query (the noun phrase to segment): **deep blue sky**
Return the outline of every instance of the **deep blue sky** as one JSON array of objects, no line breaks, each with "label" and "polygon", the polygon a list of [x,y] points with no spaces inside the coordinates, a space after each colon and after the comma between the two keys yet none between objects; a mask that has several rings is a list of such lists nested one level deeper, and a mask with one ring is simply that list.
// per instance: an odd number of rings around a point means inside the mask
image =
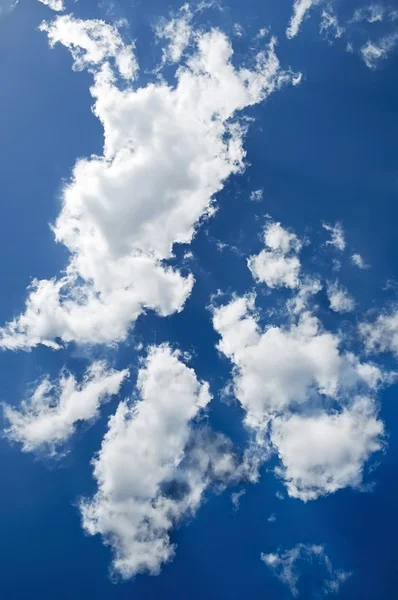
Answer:
[{"label": "deep blue sky", "polygon": [[[302,85],[287,87],[247,113],[256,119],[250,127],[245,146],[250,164],[244,175],[232,178],[219,196],[219,213],[202,227],[192,245],[197,284],[183,312],[165,320],[151,315],[139,320],[133,337],[146,343],[168,341],[193,354],[192,363],[199,377],[209,381],[215,396],[210,421],[240,445],[245,441],[240,408],[223,404],[216,395],[229,375],[229,364],[217,354],[207,304],[218,288],[245,293],[253,284],[244,258],[228,250],[218,252],[216,240],[238,246],[245,257],[261,249],[259,236],[266,212],[295,229],[299,235],[310,235],[322,242],[321,221],[342,221],[349,246],[372,264],[371,271],[353,270],[345,254],[339,279],[353,290],[361,312],[393,299],[395,291],[383,290],[386,281],[397,277],[397,255],[398,118],[398,54],[392,54],[377,71],[370,71],[356,54],[346,53],[343,41],[330,45],[319,36],[318,17],[307,20],[300,35],[290,42],[283,35],[292,10],[292,1],[228,0],[225,12],[209,11],[202,19],[218,24],[230,34],[235,23],[240,23],[248,36],[234,41],[238,54],[262,26],[269,26],[279,39],[278,55],[283,65],[304,73]],[[36,459],[0,439],[0,456],[2,473],[0,565],[0,597],[11,599],[103,600],[175,598],[185,600],[288,598],[291,593],[259,562],[260,553],[307,543],[324,543],[333,565],[354,573],[341,589],[339,598],[394,598],[398,584],[398,523],[396,515],[398,446],[398,409],[395,386],[382,394],[382,416],[389,434],[388,447],[371,479],[377,483],[372,494],[345,490],[306,504],[296,500],[275,498],[284,486],[265,468],[260,484],[246,487],[239,512],[233,512],[229,491],[219,496],[211,495],[195,517],[172,535],[179,547],[174,561],[164,567],[159,577],[140,576],[133,582],[114,585],[108,577],[110,553],[99,538],[83,535],[75,500],[94,491],[90,461],[104,434],[107,416],[116,409],[116,398],[105,406],[101,419],[89,430],[78,434],[67,457],[58,464]],[[36,30],[42,19],[50,17],[50,11],[37,2],[21,1],[13,12],[0,18],[0,73],[3,84],[0,100],[1,162],[0,195],[2,199],[0,225],[0,318],[2,323],[22,310],[30,278],[52,277],[67,263],[65,249],[54,244],[49,225],[59,212],[62,180],[68,177],[77,157],[102,151],[102,128],[90,111],[89,74],[72,72],[70,55],[62,46],[49,50],[46,35]],[[54,352],[40,347],[29,352],[0,353],[0,398],[17,404],[27,384],[45,372],[56,374],[67,361],[70,368],[83,370],[86,363],[79,353]],[[128,18],[142,70],[154,63],[150,25],[180,2],[139,1],[117,2],[109,18]],[[78,17],[106,17],[105,2],[82,0],[67,5]],[[134,352],[127,342],[112,356],[119,367],[134,363]],[[304,576],[302,598],[310,598],[311,579],[318,577],[317,568]],[[319,254],[316,270],[330,274],[330,254]],[[262,203],[249,202],[250,191],[264,188]],[[359,2],[345,2],[344,9],[349,15]],[[275,512],[276,522],[266,520]]]}]

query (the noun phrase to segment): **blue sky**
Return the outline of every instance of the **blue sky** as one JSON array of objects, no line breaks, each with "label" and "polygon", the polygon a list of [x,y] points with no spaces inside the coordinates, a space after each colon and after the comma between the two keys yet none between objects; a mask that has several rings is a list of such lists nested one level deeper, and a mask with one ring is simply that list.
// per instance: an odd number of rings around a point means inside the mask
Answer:
[{"label": "blue sky", "polygon": [[2,495],[1,594],[6,598],[114,599],[311,598],[392,598],[398,582],[396,498],[398,447],[396,388],[398,322],[396,266],[397,120],[398,13],[392,3],[353,1],[214,2],[186,5],[156,0],[123,2],[19,0],[0,4],[0,68],[4,82],[1,100],[1,169],[0,354]]}]

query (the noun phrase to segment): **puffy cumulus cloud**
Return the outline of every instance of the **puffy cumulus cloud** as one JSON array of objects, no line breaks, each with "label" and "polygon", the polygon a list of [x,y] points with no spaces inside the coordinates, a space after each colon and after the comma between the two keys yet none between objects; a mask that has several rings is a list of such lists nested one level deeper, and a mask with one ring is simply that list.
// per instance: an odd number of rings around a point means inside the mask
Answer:
[{"label": "puffy cumulus cloud", "polygon": [[259,282],[264,282],[271,288],[281,287],[296,288],[299,284],[299,275],[301,264],[295,253],[299,252],[301,248],[301,242],[295,234],[289,232],[278,223],[271,222],[267,224],[264,233],[264,240],[267,250],[263,250],[257,255],[251,256],[248,261],[248,266],[254,278]]},{"label": "puffy cumulus cloud", "polygon": [[331,245],[340,251],[344,251],[346,247],[346,243],[345,238],[344,231],[341,224],[337,223],[333,226],[324,222],[322,225],[324,229],[331,233],[331,239],[326,242],[327,245]]},{"label": "puffy cumulus cloud", "polygon": [[46,5],[51,9],[57,12],[61,12],[65,10],[65,8],[63,0],[39,0],[42,4]]},{"label": "puffy cumulus cloud", "polygon": [[288,231],[281,226],[280,223],[275,223],[271,222],[266,227],[264,233],[264,240],[266,245],[274,251],[280,251],[284,254],[291,252],[289,251],[300,252],[302,244],[296,235]]},{"label": "puffy cumulus cloud", "polygon": [[353,311],[355,307],[355,301],[345,288],[341,287],[337,282],[329,282],[327,288],[327,294],[331,309],[336,312],[340,313],[344,313]]},{"label": "puffy cumulus cloud", "polygon": [[322,0],[294,0],[293,9],[293,13],[287,29],[286,30],[286,36],[290,39],[296,36],[300,29],[303,22],[307,16],[311,8],[319,4]]},{"label": "puffy cumulus cloud", "polygon": [[100,534],[106,543],[112,547],[114,555],[113,568],[115,573],[126,579],[142,572],[157,574],[163,563],[172,559],[176,549],[170,540],[170,531],[184,516],[192,515],[201,503],[206,488],[212,483],[220,486],[246,476],[248,472],[244,464],[237,464],[230,442],[222,435],[211,433],[207,427],[193,425],[211,400],[208,384],[198,381],[195,372],[182,363],[177,353],[165,345],[150,349],[147,360],[138,373],[136,402],[122,402],[109,422],[109,428],[98,454],[93,463],[98,490],[92,499],[83,500],[80,505],[84,529],[90,534]]},{"label": "puffy cumulus cloud", "polygon": [[373,453],[382,449],[383,424],[377,417],[374,402],[366,397],[356,397],[352,404],[339,412],[328,413],[320,412],[313,414],[293,414],[277,417],[273,420],[271,430],[271,440],[283,465],[276,468],[276,472],[285,482],[290,496],[304,501],[313,500],[320,496],[330,494],[348,486],[357,487],[361,485],[364,466],[366,462]]},{"label": "puffy cumulus cloud", "polygon": [[398,43],[398,33],[394,33],[384,37],[377,42],[368,41],[361,49],[361,55],[367,67],[371,69],[376,69],[378,66],[380,61],[388,58],[390,54],[396,47]]},{"label": "puffy cumulus cloud", "polygon": [[340,587],[351,575],[351,573],[334,569],[330,560],[326,553],[323,545],[303,544],[299,544],[293,548],[284,552],[280,552],[265,554],[261,553],[261,559],[281,581],[287,586],[294,597],[298,597],[299,593],[297,586],[300,578],[300,574],[297,567],[297,563],[304,561],[318,564],[326,574],[326,578],[323,583],[323,588],[322,592],[325,594],[332,593],[338,593]]},{"label": "puffy cumulus cloud", "polygon": [[357,253],[355,253],[351,256],[351,260],[352,264],[362,270],[365,270],[370,268],[361,255]]},{"label": "puffy cumulus cloud", "polygon": [[97,417],[100,405],[114,395],[118,393],[123,381],[129,375],[127,370],[117,371],[110,368],[103,362],[96,362],[89,366],[80,384],[70,372],[64,370],[58,380],[53,382],[47,377],[40,382],[29,398],[23,401],[20,408],[16,409],[8,405],[3,406],[5,419],[9,426],[3,431],[9,439],[22,444],[23,451],[27,452],[41,450],[45,450],[54,455],[61,444],[65,443],[73,434],[78,423],[90,421]]},{"label": "puffy cumulus cloud", "polygon": [[269,326],[262,330],[258,323],[253,296],[233,299],[229,304],[213,309],[213,326],[220,336],[218,350],[233,362],[233,391],[246,413],[245,423],[259,432],[265,430],[272,418],[294,407],[300,408],[329,399],[342,400],[357,390],[375,390],[384,380],[384,374],[372,363],[361,363],[357,357],[341,350],[341,340],[338,335],[325,331],[318,319],[306,310],[297,316],[297,320],[285,326]]},{"label": "puffy cumulus cloud", "polygon": [[395,308],[389,312],[385,312],[377,316],[376,320],[359,323],[359,331],[368,352],[374,352],[376,353],[391,352],[398,355],[398,310]]},{"label": "puffy cumulus cloud", "polygon": [[[104,127],[104,154],[76,161],[71,181],[64,186],[62,210],[53,228],[56,241],[65,245],[70,253],[70,261],[61,277],[50,280],[33,281],[24,312],[0,330],[0,346],[4,348],[29,348],[41,343],[55,348],[66,342],[111,344],[123,340],[139,315],[150,309],[161,315],[169,315],[182,309],[193,285],[193,278],[165,265],[164,260],[172,257],[173,244],[190,242],[201,219],[212,214],[216,195],[229,177],[243,169],[245,154],[243,144],[245,129],[235,117],[244,108],[258,103],[285,84],[298,82],[300,77],[281,69],[275,50],[276,41],[273,37],[267,46],[252,59],[252,66],[235,67],[232,62],[233,51],[227,36],[218,29],[196,32],[192,53],[177,69],[175,86],[162,80],[140,87],[130,81],[137,71],[132,44],[124,44],[115,27],[100,21],[83,21],[70,16],[61,16],[41,27],[47,32],[51,46],[59,42],[67,47],[73,55],[75,68],[89,68],[95,80],[91,90],[94,101],[93,111]],[[118,75],[125,79],[121,87],[118,83]]]}]

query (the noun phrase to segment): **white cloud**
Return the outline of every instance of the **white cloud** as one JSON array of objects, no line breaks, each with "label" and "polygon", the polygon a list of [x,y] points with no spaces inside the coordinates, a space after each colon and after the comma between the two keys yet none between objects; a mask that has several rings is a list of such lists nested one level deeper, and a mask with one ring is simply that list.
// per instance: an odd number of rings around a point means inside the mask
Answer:
[{"label": "white cloud", "polygon": [[274,416],[294,406],[301,406],[319,401],[324,398],[335,399],[350,397],[355,390],[376,389],[383,379],[382,373],[372,364],[362,363],[352,354],[340,350],[341,341],[338,336],[324,330],[319,320],[308,312],[301,313],[298,317],[298,322],[283,326],[269,326],[264,330],[260,329],[255,311],[253,297],[236,298],[228,304],[214,309],[213,318],[213,326],[221,338],[217,348],[234,364],[233,377],[234,392],[246,414],[245,423],[256,430],[264,430]]},{"label": "white cloud", "polygon": [[255,296],[237,297],[225,306],[213,308],[213,325],[220,337],[217,349],[233,362],[231,389],[245,412],[244,420],[259,447],[278,454],[280,463],[274,471],[284,482],[290,496],[306,501],[335,492],[347,486],[359,487],[362,481],[362,473],[369,456],[383,447],[383,423],[378,419],[374,396],[380,387],[393,381],[395,375],[384,372],[371,362],[363,362],[354,354],[343,349],[343,339],[338,335],[326,331],[317,317],[308,310],[308,296],[320,290],[320,282],[308,280],[304,285],[303,298],[287,301],[288,322],[284,325],[269,325],[262,329],[259,324],[260,316],[254,308]]},{"label": "white cloud", "polygon": [[[161,80],[142,87],[128,83],[138,72],[132,44],[125,44],[115,28],[100,21],[82,21],[70,16],[63,16],[42,25],[52,45],[60,42],[72,52],[75,69],[88,68],[95,78],[91,91],[94,100],[93,110],[104,129],[104,154],[77,161],[71,180],[64,188],[62,210],[54,226],[55,239],[70,251],[70,260],[63,275],[59,279],[33,281],[24,312],[0,330],[0,346],[4,348],[29,348],[41,343],[55,348],[71,341],[79,343],[113,343],[123,340],[139,315],[151,309],[162,315],[169,315],[182,309],[193,285],[193,276],[184,277],[178,270],[166,267],[162,261],[171,257],[174,243],[190,243],[201,219],[214,211],[215,196],[229,177],[243,170],[245,153],[243,146],[245,128],[232,118],[245,107],[258,103],[285,84],[296,84],[300,79],[290,72],[281,70],[275,51],[276,40],[272,39],[266,48],[254,57],[254,68],[235,68],[231,61],[233,52],[228,38],[218,29],[196,32],[193,53],[177,70],[175,87]],[[126,80],[119,88],[117,73]]]},{"label": "white cloud", "polygon": [[289,232],[278,223],[271,222],[267,224],[264,233],[265,246],[270,250],[263,250],[257,255],[251,256],[248,261],[248,266],[254,278],[259,282],[265,282],[270,288],[282,287],[295,288],[299,285],[300,260],[295,256],[290,254],[301,251],[301,243],[295,234]]},{"label": "white cloud", "polygon": [[118,371],[111,369],[103,362],[95,362],[87,370],[80,384],[70,372],[64,370],[57,381],[52,383],[47,376],[40,382],[29,398],[23,401],[20,408],[16,409],[8,405],[3,405],[5,420],[9,423],[4,433],[11,440],[21,443],[23,451],[27,452],[45,449],[54,455],[61,444],[65,443],[73,434],[78,423],[84,421],[90,421],[96,418],[101,404],[119,392],[122,383],[128,374],[128,370]]},{"label": "white cloud", "polygon": [[58,12],[65,10],[65,8],[63,0],[39,0],[42,4],[46,5],[51,9]]},{"label": "white cloud", "polygon": [[385,16],[386,10],[381,4],[371,4],[371,5],[357,9],[355,11],[351,21],[356,22],[366,21],[370,23],[381,22]]},{"label": "white cloud", "polygon": [[374,321],[364,322],[359,325],[359,330],[368,352],[391,352],[398,355],[398,310],[394,309],[390,311],[380,314]]},{"label": "white cloud", "polygon": [[290,39],[294,37],[298,34],[300,28],[304,20],[307,16],[311,8],[319,4],[321,0],[294,0],[293,13],[288,27],[286,31],[286,36]]},{"label": "white cloud", "polygon": [[331,245],[340,251],[344,251],[346,244],[345,238],[344,231],[341,224],[337,223],[333,226],[329,224],[321,223],[324,229],[331,233],[331,239],[326,242],[327,245]]},{"label": "white cloud", "polygon": [[109,428],[97,457],[93,461],[98,490],[92,499],[81,501],[81,509],[84,529],[91,535],[100,534],[106,543],[112,547],[114,555],[113,570],[123,578],[129,578],[141,572],[158,573],[163,563],[172,559],[175,549],[169,538],[170,531],[185,516],[193,514],[200,504],[206,487],[211,483],[237,481],[243,474],[244,465],[238,466],[232,453],[230,442],[219,434],[212,434],[207,428],[194,426],[193,421],[198,418],[211,399],[208,384],[199,382],[194,371],[181,362],[177,354],[164,345],[151,349],[146,362],[138,373],[137,388],[139,398],[134,402],[122,402],[109,422]]},{"label": "white cloud", "polygon": [[308,310],[310,301],[311,298],[322,290],[322,285],[318,279],[313,279],[309,277],[305,277],[300,283],[297,294],[292,298],[287,301],[287,310],[294,315],[300,314],[302,312]]},{"label": "white cloud", "polygon": [[330,10],[323,10],[322,13],[320,27],[320,34],[324,36],[328,40],[341,38],[345,30],[344,27],[340,26],[337,18],[335,14]]},{"label": "white cloud", "polygon": [[367,67],[371,69],[376,69],[379,63],[379,61],[387,59],[390,53],[398,44],[398,33],[392,34],[382,38],[377,42],[368,41],[361,49],[361,55]]},{"label": "white cloud", "polygon": [[322,592],[325,594],[332,593],[338,593],[340,587],[351,575],[351,573],[334,569],[330,560],[326,554],[324,546],[320,545],[303,544],[299,544],[286,552],[280,552],[267,554],[261,553],[261,560],[271,569],[281,582],[288,586],[293,596],[297,597],[299,595],[297,586],[300,576],[296,563],[301,561],[316,562],[326,571],[326,578],[323,583],[323,588]]},{"label": "white cloud", "polygon": [[125,45],[116,26],[108,24],[101,20],[81,20],[70,15],[58,16],[52,23],[43,22],[40,27],[41,31],[46,32],[48,36],[50,47],[61,44],[69,50],[74,60],[74,69],[79,70],[101,66],[107,61],[112,60],[121,76],[126,79],[131,79],[137,74],[138,66],[135,56],[133,43]]},{"label": "white cloud", "polygon": [[295,234],[290,232],[285,229],[278,223],[271,222],[265,227],[264,236],[265,244],[274,251],[280,251],[284,254],[291,252],[299,252],[302,246],[301,242]]},{"label": "white cloud", "polygon": [[371,455],[382,448],[383,423],[377,419],[374,403],[371,399],[364,397],[357,397],[351,406],[345,408],[341,411],[329,414],[321,412],[310,415],[293,414],[275,418],[272,423],[271,440],[277,450],[282,466],[276,468],[276,472],[285,482],[290,496],[304,501],[313,500],[320,496],[329,494],[348,486],[357,487],[361,485],[364,465]]},{"label": "white cloud", "polygon": [[243,489],[233,493],[231,495],[231,499],[234,511],[238,511],[240,507],[240,502],[242,497],[245,495],[246,491]]},{"label": "white cloud", "polygon": [[2,16],[10,12],[15,8],[18,3],[19,0],[3,0],[0,4],[0,16]]},{"label": "white cloud", "polygon": [[248,264],[250,270],[256,281],[266,283],[270,288],[274,288],[284,286],[290,288],[296,288],[299,283],[300,261],[296,256],[290,257],[286,257],[280,253],[270,252],[264,250],[258,255],[250,257]]},{"label": "white cloud", "polygon": [[258,202],[262,200],[263,198],[263,193],[264,195],[263,189],[258,189],[253,191],[252,191],[250,195],[250,200],[253,201]]},{"label": "white cloud", "polygon": [[363,270],[370,269],[369,265],[365,262],[361,255],[357,253],[354,253],[351,257],[351,261],[353,265],[357,266],[359,269]]},{"label": "white cloud", "polygon": [[327,288],[327,294],[330,304],[330,308],[334,311],[340,313],[344,313],[353,311],[355,307],[355,301],[345,288],[339,286],[337,282],[329,282]]},{"label": "white cloud", "polygon": [[171,63],[176,63],[180,61],[184,52],[191,42],[194,34],[191,23],[193,18],[193,14],[189,5],[185,4],[180,9],[177,14],[170,19],[161,19],[155,27],[155,34],[159,40],[165,40],[169,43],[163,49],[162,64]]}]

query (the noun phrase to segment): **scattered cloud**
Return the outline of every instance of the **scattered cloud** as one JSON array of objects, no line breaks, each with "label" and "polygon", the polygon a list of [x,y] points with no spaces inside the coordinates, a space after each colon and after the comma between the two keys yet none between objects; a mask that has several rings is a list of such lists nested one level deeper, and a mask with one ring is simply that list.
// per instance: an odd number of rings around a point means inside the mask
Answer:
[{"label": "scattered cloud", "polygon": [[9,426],[3,431],[8,439],[22,444],[23,451],[27,452],[43,450],[55,455],[59,449],[73,434],[78,423],[91,421],[98,416],[100,405],[118,393],[123,381],[128,375],[128,370],[118,371],[111,369],[105,362],[95,362],[87,369],[80,384],[70,372],[64,370],[57,381],[52,382],[47,376],[38,384],[28,399],[23,401],[20,408],[16,409],[7,404],[3,405],[5,419]]},{"label": "scattered cloud", "polygon": [[351,256],[351,260],[352,264],[362,270],[365,270],[370,268],[370,267],[364,260],[360,254],[356,253],[355,253]]},{"label": "scattered cloud", "polygon": [[3,16],[13,11],[16,6],[17,5],[19,0],[2,0],[1,4],[0,5],[0,16]]},{"label": "scattered cloud", "polygon": [[288,311],[293,315],[297,315],[309,309],[310,300],[322,290],[322,284],[317,278],[306,277],[301,280],[296,295],[289,299],[286,306]]},{"label": "scattered cloud", "polygon": [[318,6],[322,0],[294,0],[293,9],[293,13],[288,27],[286,30],[286,36],[290,39],[294,38],[298,33],[305,19],[307,18],[310,11],[314,6]]},{"label": "scattered cloud", "polygon": [[46,5],[51,9],[55,11],[60,12],[65,10],[64,1],[62,0],[39,0],[42,4]]},{"label": "scattered cloud", "polygon": [[189,5],[185,3],[176,14],[169,19],[162,18],[157,24],[155,28],[156,37],[160,40],[166,40],[167,44],[163,48],[162,65],[169,63],[173,64],[180,61],[186,49],[191,43],[194,33],[192,26],[193,13]]},{"label": "scattered cloud", "polygon": [[340,223],[336,223],[334,226],[326,223],[322,223],[323,228],[328,231],[331,235],[331,239],[326,242],[327,245],[331,245],[340,251],[344,251],[346,247],[346,243],[345,238],[344,231]]},{"label": "scattered cloud", "polygon": [[289,288],[296,288],[299,283],[299,274],[301,266],[300,261],[295,254],[301,250],[302,244],[296,235],[281,227],[280,223],[269,222],[264,231],[264,240],[267,250],[263,250],[257,255],[251,256],[248,261],[248,266],[252,274],[256,281],[266,283],[270,288],[274,288],[283,286]]},{"label": "scattered cloud", "polygon": [[286,31],[286,35],[290,40],[297,35],[302,24],[305,19],[308,15],[309,11],[315,6],[319,5],[322,0],[294,0],[293,9],[293,13],[288,27]]},{"label": "scattered cloud", "polygon": [[234,511],[238,511],[240,507],[240,503],[241,499],[246,493],[247,492],[243,489],[233,493],[231,495],[231,499]]},{"label": "scattered cloud", "polygon": [[360,323],[359,327],[359,331],[368,352],[391,352],[398,355],[398,310],[394,307],[392,310],[379,314],[375,320]]},{"label": "scattered cloud", "polygon": [[82,344],[113,344],[125,339],[136,319],[148,309],[165,316],[181,310],[193,287],[194,279],[163,262],[173,256],[173,244],[191,242],[200,221],[214,212],[215,197],[229,177],[243,170],[245,153],[243,146],[246,128],[236,117],[244,108],[259,103],[286,84],[297,84],[300,78],[291,72],[282,70],[275,51],[276,43],[274,37],[253,59],[253,68],[236,68],[232,63],[233,51],[228,37],[218,29],[195,31],[193,53],[177,68],[175,85],[171,86],[162,80],[142,86],[130,84],[139,73],[133,44],[124,42],[115,26],[96,20],[80,20],[72,16],[59,16],[50,23],[42,23],[41,30],[47,33],[50,45],[61,44],[71,51],[75,69],[88,69],[95,80],[90,90],[94,101],[93,112],[104,128],[104,155],[77,160],[71,179],[64,187],[62,209],[53,227],[56,241],[64,245],[70,253],[70,261],[59,278],[32,281],[24,312],[0,329],[0,348],[27,349],[42,343],[55,349],[72,341]]},{"label": "scattered cloud", "polygon": [[341,38],[345,31],[344,27],[340,26],[337,17],[331,9],[323,10],[322,13],[320,27],[320,34],[324,36],[327,40],[331,41],[335,39]]},{"label": "scattered cloud", "polygon": [[387,59],[390,53],[395,49],[398,44],[398,32],[384,37],[383,37],[377,42],[368,41],[361,49],[361,55],[367,67],[371,69],[376,69],[378,66],[380,61]]},{"label": "scattered cloud", "polygon": [[350,312],[354,310],[356,305],[355,301],[345,288],[341,287],[337,282],[329,282],[327,286],[327,291],[328,299],[330,304],[330,308],[334,311],[339,313],[343,313]]},{"label": "scattered cloud", "polygon": [[135,47],[133,43],[125,44],[116,26],[100,20],[84,20],[76,18],[71,15],[64,15],[58,17],[50,23],[44,22],[40,25],[40,30],[47,33],[50,47],[53,48],[57,43],[65,46],[70,52],[74,60],[73,68],[78,71],[86,69],[95,69],[107,65],[112,62],[120,76],[127,80],[133,79],[138,73],[138,65],[135,55]]},{"label": "scattered cloud", "polygon": [[250,199],[251,201],[260,202],[263,198],[264,193],[263,189],[258,189],[253,191],[252,191],[250,195]]},{"label": "scattered cloud", "polygon": [[323,589],[321,590],[324,594],[333,593],[338,593],[340,587],[351,575],[351,573],[334,569],[330,560],[326,554],[324,546],[320,545],[303,544],[299,544],[286,552],[280,552],[267,554],[261,553],[261,559],[271,570],[278,578],[283,583],[288,586],[293,596],[297,597],[299,593],[297,585],[300,578],[300,574],[297,568],[297,563],[304,561],[318,564],[326,574],[326,578],[323,583]]},{"label": "scattered cloud", "polygon": [[380,4],[370,4],[370,5],[356,9],[352,18],[350,22],[357,22],[366,21],[369,23],[381,22],[385,16],[386,12],[386,8]]}]

